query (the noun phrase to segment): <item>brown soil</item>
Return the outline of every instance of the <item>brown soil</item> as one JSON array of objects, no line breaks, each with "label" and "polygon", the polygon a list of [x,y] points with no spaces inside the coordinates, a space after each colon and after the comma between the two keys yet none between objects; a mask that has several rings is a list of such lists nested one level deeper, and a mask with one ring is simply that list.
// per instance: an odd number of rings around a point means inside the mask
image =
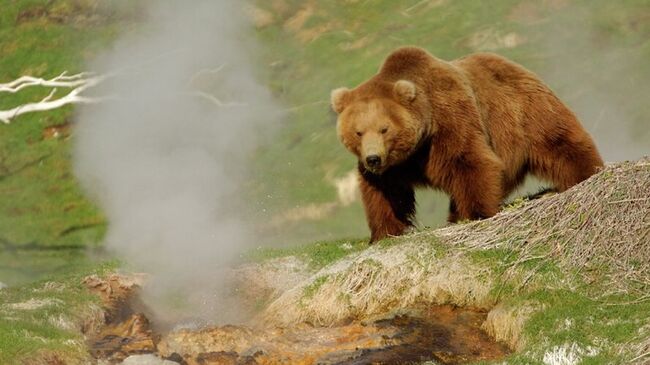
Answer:
[{"label": "brown soil", "polygon": [[431,360],[444,364],[460,364],[483,360],[499,359],[508,353],[507,347],[490,339],[481,328],[486,318],[486,311],[465,309],[449,306],[423,306],[412,311],[366,322],[352,321],[335,327],[319,327],[308,324],[302,324],[287,328],[270,327],[262,328],[239,326],[226,326],[179,330],[166,333],[154,333],[146,315],[133,311],[137,304],[135,280],[121,276],[113,276],[106,279],[93,277],[86,280],[87,285],[101,296],[108,310],[104,327],[90,335],[88,341],[92,356],[110,363],[118,363],[130,355],[150,353],[185,364],[403,364]]}]

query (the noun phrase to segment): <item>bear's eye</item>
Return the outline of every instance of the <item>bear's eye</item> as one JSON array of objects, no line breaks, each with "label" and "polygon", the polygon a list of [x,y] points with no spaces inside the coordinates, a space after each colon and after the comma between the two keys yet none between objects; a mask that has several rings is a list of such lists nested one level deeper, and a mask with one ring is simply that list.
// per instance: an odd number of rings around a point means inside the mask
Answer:
[{"label": "bear's eye", "polygon": [[358,131],[356,133],[357,136],[362,136],[362,132]]},{"label": "bear's eye", "polygon": [[381,134],[383,134],[387,133],[388,128],[384,127],[386,128],[382,128],[380,131]]}]

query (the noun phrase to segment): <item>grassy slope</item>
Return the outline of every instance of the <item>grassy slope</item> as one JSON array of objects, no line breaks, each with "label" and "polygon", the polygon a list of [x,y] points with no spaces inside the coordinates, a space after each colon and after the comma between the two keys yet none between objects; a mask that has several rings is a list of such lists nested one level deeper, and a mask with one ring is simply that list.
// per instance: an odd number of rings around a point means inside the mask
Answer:
[{"label": "grassy slope", "polygon": [[0,290],[0,364],[21,364],[33,359],[37,364],[48,358],[55,364],[57,359],[64,359],[66,364],[86,364],[90,360],[81,328],[91,322],[99,320],[101,311],[98,297],[89,293],[82,283],[82,279],[89,274],[104,275],[116,269],[116,263],[104,263],[81,266],[77,264],[56,275],[50,275],[50,280],[41,280],[21,286],[7,288]]},{"label": "grassy slope", "polygon": [[[637,346],[648,334],[646,327],[643,333],[641,328],[649,325],[647,314],[650,309],[650,301],[640,299],[639,295],[623,294],[602,295],[612,289],[595,282],[586,283],[576,271],[563,270],[540,254],[540,258],[517,263],[520,256],[517,250],[488,249],[476,251],[468,250],[459,257],[468,257],[471,263],[483,271],[482,280],[493,283],[489,297],[505,308],[532,308],[532,314],[528,315],[522,334],[525,339],[519,352],[505,358],[508,364],[542,364],[545,353],[557,352],[575,346],[585,352],[574,353],[584,360],[579,364],[624,364],[636,356]],[[313,282],[305,286],[300,302],[310,301],[326,282],[340,280],[348,275],[355,275],[359,268],[351,265],[349,270],[339,274],[321,274],[317,271],[349,255],[354,258],[358,249],[350,249],[350,241],[342,241],[325,245],[307,247],[297,250],[266,250],[264,258],[294,256],[306,260],[314,271]],[[442,262],[459,259],[458,250],[452,250],[449,246],[440,244],[434,237],[428,236],[425,240],[436,258]],[[382,250],[389,249],[395,245],[405,245],[421,239],[417,237],[399,238],[379,243]],[[382,272],[381,263],[376,261],[377,271]],[[589,349],[598,349],[589,355]],[[323,249],[329,254],[323,256]],[[338,251],[346,254],[337,255]]]},{"label": "grassy slope", "polygon": [[[372,262],[374,275],[366,278],[365,283],[377,282],[376,277],[400,281],[399,273],[424,265],[424,271],[433,269],[431,275],[438,278],[433,281],[444,281],[445,275],[434,274],[436,264],[424,263],[417,260],[430,252],[441,266],[467,258],[472,265],[466,270],[479,273],[476,280],[491,283],[488,301],[496,303],[507,310],[524,311],[525,323],[521,329],[522,344],[518,351],[504,359],[507,364],[520,365],[544,364],[544,355],[564,353],[581,359],[580,364],[626,364],[638,356],[639,343],[647,340],[649,323],[647,314],[650,309],[650,301],[641,295],[618,292],[612,293],[611,287],[601,284],[599,272],[590,272],[591,280],[588,284],[580,271],[563,269],[547,257],[548,252],[538,252],[539,257],[522,259],[521,252],[516,249],[459,249],[440,243],[436,237],[429,235],[417,235],[379,242],[380,249],[370,258],[354,258],[363,253],[355,249],[350,250],[350,242],[343,241],[293,251],[285,250],[268,250],[265,257],[296,256],[311,264],[314,273],[312,282],[304,286],[296,307],[289,309],[298,311],[305,305],[319,307],[325,298],[316,295],[326,284],[339,285],[351,277],[360,275],[360,266]],[[415,258],[400,265],[400,269],[383,266],[382,262],[372,259],[396,246],[399,251]],[[343,264],[347,269],[331,274],[329,264],[340,267],[343,258],[356,264]],[[341,288],[340,292],[325,291],[325,296],[344,296],[356,292]],[[449,283],[451,292],[462,297],[462,290]],[[355,302],[357,307],[351,311],[363,312],[363,305]],[[407,273],[402,281],[411,283]],[[414,242],[418,248],[414,251],[411,246]],[[326,310],[321,314],[325,316],[330,312]],[[388,303],[395,298],[385,298]],[[368,288],[356,288],[361,292]],[[330,254],[322,255],[324,249]],[[346,251],[345,255],[334,254]],[[367,292],[363,295],[374,296]],[[450,297],[448,302],[455,303]]]},{"label": "grassy slope", "polygon": [[521,352],[511,355],[507,360],[509,364],[541,364],[545,353],[575,344],[582,349],[598,348],[591,356],[584,353],[578,353],[583,360],[580,364],[605,364],[626,363],[636,356],[634,345],[643,340],[644,333],[640,332],[641,327],[648,324],[647,314],[650,309],[650,301],[638,301],[638,296],[624,294],[604,296],[599,295],[609,289],[596,283],[587,284],[574,272],[565,272],[552,263],[544,263],[539,267],[540,261],[530,261],[515,271],[522,277],[527,277],[528,271],[533,270],[536,277],[523,288],[515,288],[517,284],[509,283],[503,276],[504,268],[512,264],[517,257],[516,253],[491,249],[474,254],[477,262],[492,269],[492,274],[500,284],[495,287],[493,291],[505,307],[519,307],[533,304],[537,309],[526,322],[523,333],[526,340]]},{"label": "grassy slope", "polygon": [[[11,364],[40,355],[42,350],[80,363],[88,359],[78,328],[97,299],[82,288],[80,281],[86,274],[106,271],[107,266],[87,258],[88,247],[95,247],[105,231],[104,219],[99,209],[85,198],[72,173],[69,137],[45,139],[42,132],[46,127],[64,124],[71,120],[74,109],[67,107],[55,111],[23,115],[8,125],[0,124],[0,282],[11,286],[0,291],[0,364]],[[50,1],[18,0],[2,2],[0,14],[0,82],[6,82],[24,75],[51,78],[67,70],[70,74],[83,71],[84,64],[108,44],[127,23],[117,20],[121,13],[132,11],[124,2],[112,10],[102,6],[94,7],[92,1]],[[1,94],[0,108],[5,109],[44,97],[48,91],[27,90],[16,95]],[[43,305],[30,309],[12,305],[46,300]],[[104,6],[120,1],[104,1]],[[49,285],[46,280],[58,282]]]},{"label": "grassy slope", "polygon": [[[12,124],[0,126],[0,245],[3,249],[0,253],[0,281],[10,284],[24,282],[32,274],[42,278],[50,269],[56,271],[71,257],[82,259],[84,246],[99,242],[105,229],[101,212],[85,198],[72,173],[69,138],[44,138],[43,131],[46,127],[60,125],[71,121],[73,111],[71,106],[50,112],[27,114],[15,119]],[[46,7],[47,1],[22,0],[3,3],[0,15],[0,80],[6,82],[24,75],[51,78],[67,70],[70,74],[84,71],[84,64],[105,47],[124,26],[115,20],[124,9],[112,10],[92,7],[89,1],[53,1]],[[44,97],[48,91],[35,88],[14,95],[3,93],[0,99],[0,108],[6,109]],[[38,260],[32,260],[27,252],[37,252]]]},{"label": "grassy slope", "polygon": [[[506,358],[508,364],[559,363],[544,359],[554,354],[582,358],[584,364],[628,364],[634,359],[647,361],[650,331],[647,264],[650,246],[644,238],[648,232],[646,196],[649,188],[650,167],[645,160],[614,165],[581,185],[564,193],[531,202],[518,201],[495,218],[383,241],[367,250],[357,250],[342,257],[319,253],[324,249],[333,254],[352,247],[348,241],[313,247],[314,251],[274,251],[279,255],[295,255],[311,262],[314,272],[310,280],[283,294],[269,305],[265,317],[286,324],[304,321],[329,325],[351,317],[361,319],[409,307],[420,301],[492,308],[488,320],[497,336],[517,348],[518,352]],[[506,315],[518,311],[528,313],[521,317]],[[513,336],[514,329],[523,329],[523,336]],[[332,257],[328,260],[314,261],[314,257]],[[273,251],[267,251],[266,256],[273,257]]]}]

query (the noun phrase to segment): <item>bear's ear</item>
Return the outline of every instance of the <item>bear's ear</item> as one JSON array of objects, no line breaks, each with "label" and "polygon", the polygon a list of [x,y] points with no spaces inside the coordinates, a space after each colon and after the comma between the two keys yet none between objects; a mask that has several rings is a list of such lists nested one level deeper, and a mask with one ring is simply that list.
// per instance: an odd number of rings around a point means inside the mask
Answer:
[{"label": "bear's ear", "polygon": [[335,89],[331,92],[331,105],[333,110],[338,114],[342,112],[347,105],[347,97],[349,94],[350,89],[343,87]]},{"label": "bear's ear", "polygon": [[414,83],[410,81],[406,80],[399,80],[394,84],[393,89],[394,94],[397,99],[398,100],[403,103],[408,103],[412,102],[415,98],[416,94],[416,87]]}]

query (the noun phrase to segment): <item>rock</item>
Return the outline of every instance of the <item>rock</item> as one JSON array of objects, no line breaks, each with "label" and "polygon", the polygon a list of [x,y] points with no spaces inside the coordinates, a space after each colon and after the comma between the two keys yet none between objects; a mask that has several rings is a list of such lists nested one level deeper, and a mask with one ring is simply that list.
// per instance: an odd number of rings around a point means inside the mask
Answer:
[{"label": "rock", "polygon": [[204,353],[200,354],[195,358],[187,358],[188,365],[238,365],[239,354],[232,352],[227,352],[222,351],[216,352]]},{"label": "rock", "polygon": [[167,360],[162,359],[152,354],[146,354],[142,355],[132,355],[126,358],[120,365],[178,365],[178,363],[173,361]]},{"label": "rock", "polygon": [[0,282],[0,290],[7,288],[8,286],[7,284]]},{"label": "rock", "polygon": [[105,326],[98,334],[89,340],[91,354],[96,358],[103,358],[115,361],[126,359],[129,355],[153,352],[156,350],[154,336],[150,328],[148,320],[142,313],[132,315],[122,322]]}]

